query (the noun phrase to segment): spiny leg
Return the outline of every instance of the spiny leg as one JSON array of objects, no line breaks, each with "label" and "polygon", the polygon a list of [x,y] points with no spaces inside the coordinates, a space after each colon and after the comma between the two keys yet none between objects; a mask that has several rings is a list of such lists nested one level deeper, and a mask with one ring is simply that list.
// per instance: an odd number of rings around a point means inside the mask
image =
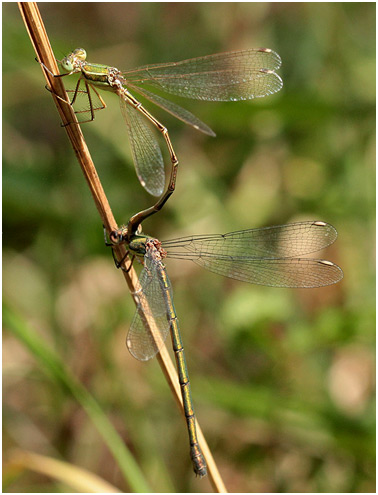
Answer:
[{"label": "spiny leg", "polygon": [[[85,113],[90,112],[91,118],[87,120],[82,120],[79,122],[80,124],[90,122],[94,120],[95,116],[95,111],[105,109],[106,105],[103,99],[96,89],[93,85],[89,84],[85,78],[81,77],[78,82],[74,91],[74,96],[70,104],[73,106],[78,94],[86,94],[88,98],[89,110],[74,111],[76,115]],[[101,104],[101,107],[94,108],[92,95],[91,90],[95,93],[97,97]],[[79,86],[82,79],[84,82],[85,90],[79,90]]]},{"label": "spiny leg", "polygon": [[[72,74],[76,73],[76,71],[72,71],[68,73],[59,74],[55,74],[52,72],[50,70],[43,62],[40,62],[37,58],[35,59],[52,77],[57,78],[61,78],[72,75]],[[45,88],[57,98],[66,103],[72,105],[72,102],[66,100],[58,95],[49,88],[46,84]],[[80,78],[77,84],[74,97],[73,101],[76,97],[76,94],[78,86],[80,82]]]},{"label": "spiny leg", "polygon": [[[53,94],[57,98],[67,104],[73,107],[74,104],[77,98],[78,94],[87,94],[88,97],[89,107],[91,118],[87,120],[80,121],[80,124],[90,122],[94,120],[95,116],[94,111],[99,110],[106,108],[106,105],[103,99],[94,86],[88,83],[84,77],[80,77],[78,81],[74,90],[66,90],[67,93],[73,93],[73,97],[72,100],[66,100],[58,95],[50,88],[46,85],[46,89]],[[78,72],[76,71],[72,71],[68,73],[60,74],[53,74],[46,66],[46,65],[36,59],[52,77],[56,78],[60,78],[71,75]],[[101,104],[101,106],[97,108],[94,108],[91,94],[90,89],[95,92],[96,95]],[[82,80],[84,80],[85,87],[85,91],[79,89]],[[87,113],[89,110],[84,110],[82,111],[75,111],[75,114]]]},{"label": "spiny leg", "polygon": [[[89,107],[89,109],[74,111],[76,115],[84,114],[89,112],[91,117],[90,119],[84,120],[80,120],[78,123],[80,124],[90,122],[95,119],[95,111],[105,109],[106,105],[103,99],[94,86],[88,83],[84,77],[80,77],[78,81],[74,90],[66,90],[67,93],[73,93],[73,97],[71,101],[62,100],[69,104],[73,107],[79,94],[87,95]],[[95,93],[101,106],[94,108],[92,95],[91,90]],[[81,81],[84,81],[85,90],[81,90],[79,89]]]}]

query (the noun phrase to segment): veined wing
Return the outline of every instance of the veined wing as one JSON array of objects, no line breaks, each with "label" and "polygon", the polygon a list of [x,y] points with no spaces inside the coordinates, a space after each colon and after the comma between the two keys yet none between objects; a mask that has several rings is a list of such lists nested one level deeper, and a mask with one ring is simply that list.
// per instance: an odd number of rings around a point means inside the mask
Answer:
[{"label": "veined wing", "polygon": [[332,225],[319,221],[307,221],[283,225],[238,231],[225,234],[199,235],[178,238],[162,242],[162,246],[168,251],[168,257],[193,259],[221,257],[223,259],[228,257],[233,258],[237,257],[250,258],[291,258],[306,255],[320,250],[332,244],[337,239],[337,231]]},{"label": "veined wing", "polygon": [[302,259],[297,257],[317,251],[333,243],[338,234],[332,225],[321,222],[299,222],[280,226],[234,232],[222,235],[199,235],[163,242],[162,247],[168,251],[167,257],[175,258],[188,259],[205,268],[218,274],[250,283],[280,287],[301,287],[306,288],[326,286],[337,282],[344,276],[342,270],[332,262],[324,260]]},{"label": "veined wing", "polygon": [[336,283],[342,279],[343,273],[340,267],[330,261],[300,258],[265,259],[233,258],[205,258],[192,259],[195,263],[217,274],[242,281],[254,284],[277,287],[298,288],[313,288],[325,286]]},{"label": "veined wing", "polygon": [[[137,359],[143,361],[147,361],[156,355],[164,344],[170,328],[167,316],[166,304],[159,277],[158,269],[155,261],[146,253],[144,260],[144,268],[141,273],[139,280],[141,288],[136,295],[139,302],[126,340],[127,346],[131,354]],[[153,326],[153,335],[148,329]]]},{"label": "veined wing", "polygon": [[140,88],[129,83],[129,87],[133,89],[155,104],[162,108],[180,120],[192,126],[198,130],[204,133],[214,137],[216,135],[212,129],[204,123],[198,118],[189,111],[174,103],[145,89]]},{"label": "veined wing", "polygon": [[281,60],[278,54],[269,49],[261,48],[230,52],[189,59],[180,62],[163,64],[148,65],[122,73],[126,84],[129,82],[134,85],[141,86],[149,85],[180,96],[202,100],[217,101],[235,101],[267,96],[280,90],[282,86],[282,80],[274,71],[280,67]]},{"label": "veined wing", "polygon": [[134,162],[138,178],[143,187],[151,194],[155,196],[160,196],[164,189],[165,182],[164,163],[159,145],[145,118],[138,110],[128,103],[121,97],[120,100],[121,111],[127,127]]}]

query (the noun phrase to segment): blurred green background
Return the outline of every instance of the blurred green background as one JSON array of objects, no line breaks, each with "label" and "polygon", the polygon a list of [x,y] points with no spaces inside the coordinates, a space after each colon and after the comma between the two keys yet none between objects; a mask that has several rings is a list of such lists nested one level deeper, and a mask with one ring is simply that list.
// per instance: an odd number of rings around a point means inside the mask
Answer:
[{"label": "blurred green background", "polygon": [[[246,103],[209,103],[172,98],[212,127],[218,137],[205,137],[154,106],[145,104],[168,128],[180,163],[176,192],[162,212],[144,223],[144,231],[161,239],[194,233],[217,233],[302,220],[322,220],[332,223],[340,233],[336,243],[319,256],[337,263],[345,270],[342,283],[321,289],[291,290],[254,286],[213,275],[191,263],[167,261],[186,351],[196,413],[229,492],[375,492],[375,86],[375,3],[225,3],[41,3],[39,7],[57,59],[79,46],[88,50],[88,60],[126,69],[150,63],[174,61],[229,50],[269,46],[281,55],[284,87],[278,95]],[[186,429],[156,360],[141,364],[128,353],[124,341],[135,307],[121,274],[115,269],[110,251],[104,247],[101,222],[42,75],[15,3],[3,3],[3,300],[7,308],[3,338],[3,442],[5,463],[16,447],[64,461],[92,472],[125,492],[132,489],[104,441],[48,355],[49,349],[97,402],[131,452],[153,492],[211,492],[209,479],[196,480],[190,464]],[[118,224],[153,202],[137,181],[117,97],[104,93],[108,109],[98,114],[95,121],[81,126]],[[16,470],[11,462],[5,470],[7,492],[72,492],[72,486],[30,471]]]}]

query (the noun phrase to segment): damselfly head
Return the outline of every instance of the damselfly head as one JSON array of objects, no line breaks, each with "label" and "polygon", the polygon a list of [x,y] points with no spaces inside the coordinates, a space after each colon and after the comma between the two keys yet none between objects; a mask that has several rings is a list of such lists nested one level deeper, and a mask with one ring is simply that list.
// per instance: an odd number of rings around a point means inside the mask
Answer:
[{"label": "damselfly head", "polygon": [[81,48],[78,48],[64,58],[62,59],[61,64],[64,70],[71,72],[77,67],[77,62],[81,62],[86,60],[87,55],[85,50]]}]

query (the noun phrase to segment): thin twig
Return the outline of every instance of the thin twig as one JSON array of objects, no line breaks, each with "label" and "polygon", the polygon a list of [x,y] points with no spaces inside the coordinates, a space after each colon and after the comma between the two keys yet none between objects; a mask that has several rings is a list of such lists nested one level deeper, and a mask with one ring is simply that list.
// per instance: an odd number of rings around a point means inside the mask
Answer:
[{"label": "thin twig", "polygon": [[[72,107],[61,100],[69,101],[60,77],[55,79],[41,66],[44,74],[66,131],[91,192],[103,224],[108,232],[118,228],[99,178]],[[37,4],[33,2],[19,2],[19,8],[39,61],[45,65],[53,74],[58,74],[58,68]],[[165,345],[157,355],[159,363],[183,415],[184,413],[177,372]],[[227,493],[224,485],[202,432],[197,421],[197,427],[199,443],[207,463],[209,477],[215,491],[221,493]],[[128,257],[124,263],[127,272],[121,269],[135,303],[137,302],[134,296],[139,286],[138,277]],[[118,259],[122,259],[126,252],[124,245],[120,245],[113,248]],[[154,325],[151,325],[149,329],[152,334]],[[59,96],[62,100],[54,96]]]}]

